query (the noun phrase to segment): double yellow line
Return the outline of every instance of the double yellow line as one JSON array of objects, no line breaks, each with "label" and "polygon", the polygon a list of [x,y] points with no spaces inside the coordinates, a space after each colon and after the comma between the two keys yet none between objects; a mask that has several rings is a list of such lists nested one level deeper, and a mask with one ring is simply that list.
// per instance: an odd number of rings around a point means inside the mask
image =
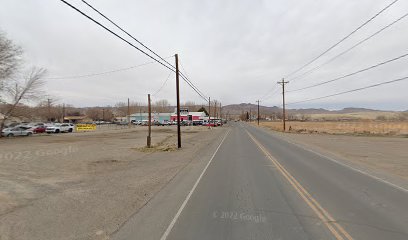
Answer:
[{"label": "double yellow line", "polygon": [[247,134],[249,135],[252,140],[261,150],[272,162],[281,173],[294,188],[301,197],[307,204],[316,214],[319,218],[327,227],[337,240],[351,240],[353,239],[337,221],[316,201],[298,181],[277,161],[266,149],[259,141],[255,139],[253,135],[246,130]]}]

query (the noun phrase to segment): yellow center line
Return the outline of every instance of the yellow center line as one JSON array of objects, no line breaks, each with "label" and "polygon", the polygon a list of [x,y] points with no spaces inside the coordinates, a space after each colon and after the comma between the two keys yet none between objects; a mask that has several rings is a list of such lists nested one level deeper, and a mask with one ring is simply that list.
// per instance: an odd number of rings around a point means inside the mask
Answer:
[{"label": "yellow center line", "polygon": [[256,138],[246,130],[247,134],[249,135],[252,140],[259,148],[272,162],[281,173],[295,189],[301,197],[307,204],[316,214],[319,218],[327,227],[335,237],[336,239],[341,240],[351,240],[353,239],[337,221],[324,209],[296,179],[275,159],[258,140],[254,139]]}]

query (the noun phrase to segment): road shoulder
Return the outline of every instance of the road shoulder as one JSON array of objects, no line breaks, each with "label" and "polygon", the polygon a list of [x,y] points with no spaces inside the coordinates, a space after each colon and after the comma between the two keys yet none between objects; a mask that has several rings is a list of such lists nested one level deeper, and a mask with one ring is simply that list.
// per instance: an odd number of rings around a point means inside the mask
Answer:
[{"label": "road shoulder", "polygon": [[[364,149],[358,150],[358,144],[364,141],[365,145],[366,146],[370,147],[370,141],[386,141],[385,137],[381,139],[367,137],[363,138],[355,136],[346,136],[326,135],[322,134],[316,135],[307,135],[288,133],[279,132],[252,125],[247,125],[256,128],[290,143],[298,146],[308,151],[313,152],[335,162],[374,178],[380,181],[383,181],[398,188],[408,189],[408,176],[405,177],[395,174],[396,168],[400,167],[401,168],[407,164],[397,166],[395,163],[391,166],[387,162],[394,156],[390,155],[386,155],[382,160],[379,156],[375,159],[376,163],[374,164],[370,155],[366,153],[364,156],[366,160],[362,161],[355,156],[363,154]],[[336,150],[336,144],[339,144],[339,138],[344,142],[348,142],[347,144],[354,147],[353,152],[349,153],[338,147]],[[329,149],[324,146],[331,143],[333,148]],[[400,141],[408,141],[407,139],[397,139]],[[375,149],[378,151],[382,151],[382,149]],[[403,159],[398,160],[403,162]]]},{"label": "road shoulder", "polygon": [[228,129],[226,126],[223,130],[218,130],[216,137],[213,138],[214,140],[207,143],[201,147],[199,149],[189,163],[174,176],[170,182],[165,186],[145,205],[137,212],[133,215],[116,231],[110,236],[110,239],[118,240],[125,239],[160,239],[163,233],[166,229],[184,200],[193,186],[202,171],[210,160],[212,155],[216,151]]}]

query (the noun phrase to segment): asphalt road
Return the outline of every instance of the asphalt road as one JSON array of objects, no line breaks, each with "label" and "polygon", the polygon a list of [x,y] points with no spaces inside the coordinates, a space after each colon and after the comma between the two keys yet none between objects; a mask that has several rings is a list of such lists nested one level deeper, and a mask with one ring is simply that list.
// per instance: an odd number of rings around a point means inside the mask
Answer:
[{"label": "asphalt road", "polygon": [[[180,176],[179,184],[172,184],[151,202],[144,213],[136,214],[112,239],[159,239],[166,240],[201,239],[354,239],[404,239],[408,239],[408,191],[355,170],[339,163],[332,159],[293,144],[270,132],[242,123],[238,123],[231,126],[210,160],[200,166],[200,171],[190,176]],[[160,219],[160,223],[154,225],[154,219]],[[166,199],[174,205],[169,206]],[[145,231],[150,228],[150,233]],[[143,230],[145,235],[140,235]]]}]

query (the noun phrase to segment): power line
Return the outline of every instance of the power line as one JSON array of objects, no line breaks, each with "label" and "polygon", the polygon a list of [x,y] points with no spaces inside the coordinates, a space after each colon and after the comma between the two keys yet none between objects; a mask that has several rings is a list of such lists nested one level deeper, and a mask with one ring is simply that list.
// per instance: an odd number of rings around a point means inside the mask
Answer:
[{"label": "power line", "polygon": [[263,99],[267,96],[271,94],[273,90],[276,90],[275,87],[276,89],[276,85],[274,85],[271,89],[266,92],[266,93],[260,98]]},{"label": "power line", "polygon": [[371,66],[342,76],[326,81],[315,84],[300,88],[288,91],[286,92],[294,92],[303,90],[319,86],[326,84],[343,79],[360,73],[370,70],[375,68],[392,62],[408,56],[408,53],[395,58],[379,63]]},{"label": "power line", "polygon": [[[128,32],[122,28],[117,24],[90,4],[83,0],[82,1],[82,2],[99,14],[123,32],[130,37],[149,51],[157,57],[163,61],[170,66],[173,70],[175,73],[175,66],[170,63],[163,58],[144,44]],[[205,100],[207,101],[207,99],[203,93],[185,76],[180,71],[180,75],[185,82],[197,93]]]},{"label": "power line", "polygon": [[199,93],[199,94],[201,97],[206,99],[207,102],[207,98],[203,92],[198,89],[199,88],[195,86],[188,78],[187,72],[182,64],[180,62],[180,65],[183,70],[185,74],[182,74],[182,77],[184,80],[183,76],[185,75],[187,79],[194,87]]},{"label": "power line", "polygon": [[395,0],[381,10],[372,17],[365,22],[350,33],[344,37],[339,41],[330,47],[322,53],[305,64],[299,68],[287,75],[285,78],[287,78],[298,72],[302,70],[309,65],[314,62],[321,57],[334,48],[347,39],[356,32],[362,28],[378,16],[394,4],[400,0]]},{"label": "power line", "polygon": [[[68,6],[75,10],[93,22],[115,36],[128,44],[137,50],[141,52],[153,60],[157,62],[168,69],[176,73],[176,71],[172,65],[170,67],[166,65],[152,56],[136,46],[113,31],[94,19],[83,12],[77,8],[66,1],[64,0],[59,0],[64,3]],[[193,88],[194,91],[198,92],[193,86],[193,84],[185,77],[181,73],[182,78],[186,81],[189,86]],[[200,93],[199,95],[203,98],[204,98]],[[164,60],[167,64],[168,62]],[[164,59],[162,58],[160,57],[160,59]],[[207,100],[206,97],[205,100]]]},{"label": "power line", "polygon": [[66,1],[64,0],[59,0],[64,3],[81,14],[93,22],[101,27],[115,36],[128,44],[137,50],[141,52],[153,60],[157,62],[170,70],[174,71],[174,70],[161,62],[147,53],[130,42],[117,34],[110,29],[105,26],[86,14],[77,8]]},{"label": "power line", "polygon": [[270,93],[265,95],[266,96],[262,98],[262,101],[264,101],[268,99],[269,99],[275,95],[279,92],[279,88],[276,87],[276,88],[272,90],[272,88]]},{"label": "power line", "polygon": [[307,99],[305,100],[288,103],[287,105],[291,105],[300,103],[312,101],[322,99],[331,97],[345,94],[358,91],[361,91],[366,89],[375,87],[388,84],[406,80],[408,80],[408,76],[406,77],[405,77],[389,81],[379,83],[367,86],[354,89],[346,91],[333,94],[315,98]]},{"label": "power line", "polygon": [[151,95],[153,96],[157,95],[163,88],[169,79],[171,75],[171,73],[172,73],[174,72],[170,71],[166,79],[158,90],[153,94]]},{"label": "power line", "polygon": [[353,49],[367,41],[393,25],[408,16],[408,13],[407,13],[402,16],[379,30],[371,35],[362,40],[361,40],[356,44],[344,51],[325,62],[320,65],[317,66],[296,77],[292,78],[292,82],[297,79],[301,78],[308,75],[312,72],[331,62],[341,56],[345,54]]},{"label": "power line", "polygon": [[88,3],[86,1],[82,0],[82,2],[99,14],[123,32],[141,45],[156,56],[157,57],[173,68],[175,68],[175,67],[159,55],[144,44],[122,28],[117,24],[114,22],[109,18],[94,7]]},{"label": "power line", "polygon": [[125,71],[133,69],[139,67],[154,63],[155,62],[148,62],[141,64],[125,68],[122,68],[109,71],[102,72],[90,74],[78,75],[69,76],[59,77],[48,77],[44,79],[68,79],[83,78],[97,76],[102,75],[109,74],[117,72]]}]

